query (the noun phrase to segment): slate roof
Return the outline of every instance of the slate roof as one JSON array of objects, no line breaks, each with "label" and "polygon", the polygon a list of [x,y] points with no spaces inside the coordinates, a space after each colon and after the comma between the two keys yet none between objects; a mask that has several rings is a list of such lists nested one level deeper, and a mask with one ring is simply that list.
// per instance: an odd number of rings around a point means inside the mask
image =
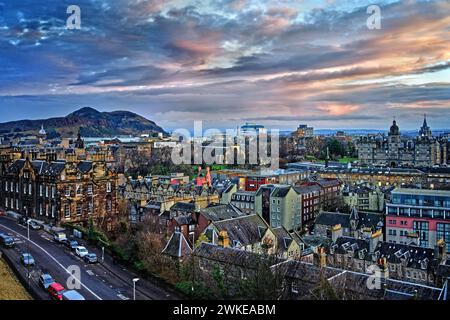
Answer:
[{"label": "slate roof", "polygon": [[200,213],[207,219],[211,221],[220,221],[247,215],[247,214],[243,212],[236,207],[230,204],[211,204],[205,208],[200,210]]},{"label": "slate roof", "polygon": [[[315,223],[316,225],[320,225],[333,226],[340,223],[343,228],[351,228],[350,219],[351,215],[343,213],[333,212],[321,212],[317,217]],[[381,214],[364,212],[358,211],[357,214],[358,218],[358,222],[357,229],[360,229],[366,227],[376,230],[384,224],[384,216]]]},{"label": "slate roof", "polygon": [[329,279],[330,284],[337,290],[339,290],[344,293],[347,299],[371,300],[375,299],[394,300],[410,300],[414,299],[425,300],[436,300],[440,293],[440,289],[404,281],[389,279],[386,280],[386,285],[380,284],[380,289],[369,289],[367,286],[367,280],[370,275],[356,272],[346,271],[340,273],[331,279]]},{"label": "slate roof", "polygon": [[384,242],[379,242],[376,247],[375,252],[379,252],[379,257],[386,257],[388,263],[401,263],[403,260],[408,268],[412,268],[421,269],[423,263],[426,262],[425,267],[429,270],[433,269],[437,267],[437,260],[435,257],[435,253],[434,249],[428,248],[424,248],[412,245],[396,244]]},{"label": "slate roof", "polygon": [[182,233],[180,232],[175,231],[172,235],[168,242],[166,246],[163,250],[162,253],[174,257],[180,258],[184,256],[188,255],[192,253],[192,250],[188,242]]},{"label": "slate roof", "polygon": [[230,264],[242,267],[249,269],[256,269],[259,263],[265,257],[255,253],[239,249],[231,248],[230,247],[226,248],[212,244],[203,242],[194,250],[194,255],[198,257],[214,261],[225,264]]},{"label": "slate roof", "polygon": [[272,230],[277,238],[277,242],[279,245],[283,250],[287,250],[293,241],[296,241],[289,233],[284,227],[280,226],[281,227],[273,228]]},{"label": "slate roof", "polygon": [[322,275],[328,278],[340,273],[340,271],[334,269],[328,268],[321,268],[311,263],[304,262],[296,260],[288,260],[277,265],[272,266],[271,268],[274,272],[276,270],[279,272],[285,277],[294,279],[299,280],[306,283],[315,283],[319,281]]},{"label": "slate roof", "polygon": [[[48,162],[40,160],[34,160],[30,162],[33,169],[38,175],[55,176],[59,175],[63,171],[65,167],[65,161]],[[20,159],[9,165],[8,172],[17,174],[24,167],[26,160],[24,159]]]},{"label": "slate roof", "polygon": [[[350,237],[340,237],[330,246],[334,249],[336,253],[345,254],[349,252],[354,252],[354,256],[360,258],[358,255],[361,250],[366,250],[364,251],[367,255],[369,252],[369,243],[367,240]],[[366,259],[367,257],[365,254],[362,258]]]},{"label": "slate roof", "polygon": [[264,234],[268,227],[267,223],[257,214],[250,215],[219,221],[213,222],[213,224],[218,231],[227,231],[230,242],[234,246],[239,243],[240,245],[245,246],[255,244],[260,242]]},{"label": "slate roof", "polygon": [[282,198],[286,196],[289,192],[291,189],[291,187],[289,186],[277,186],[272,192],[271,196],[275,197],[279,197]]},{"label": "slate roof", "polygon": [[82,161],[78,163],[78,168],[81,172],[86,173],[90,171],[92,169],[93,165],[91,161]]},{"label": "slate roof", "polygon": [[[359,259],[372,260],[373,257],[380,258],[386,258],[388,263],[396,264],[403,263],[409,268],[420,269],[424,268],[430,271],[436,269],[438,265],[438,261],[435,257],[434,249],[428,248],[424,248],[412,245],[397,244],[379,241],[376,246],[373,253],[369,253],[369,240],[350,237],[343,237],[339,237],[330,247],[335,250],[336,253],[343,254],[350,252],[354,252],[354,257]],[[364,256],[358,256],[363,249]]]},{"label": "slate roof", "polygon": [[181,202],[177,202],[169,209],[172,211],[179,211],[190,212],[194,212],[195,210],[195,204],[193,203]]},{"label": "slate roof", "polygon": [[350,216],[351,215],[347,214],[332,212],[321,212],[317,217],[315,221],[316,226],[317,225],[321,225],[332,226],[339,224],[344,228],[350,228]]},{"label": "slate roof", "polygon": [[179,215],[181,216],[174,217],[174,219],[177,223],[179,225],[194,225],[195,223],[191,215],[186,216],[184,215]]},{"label": "slate roof", "polygon": [[332,242],[330,238],[318,235],[305,235],[301,237],[302,242],[307,246],[319,247],[320,246],[325,247],[329,247],[329,246],[331,243]]},{"label": "slate roof", "polygon": [[320,186],[316,185],[306,185],[304,186],[297,186],[293,187],[295,191],[299,194],[303,194],[315,192],[320,192],[321,190]]}]

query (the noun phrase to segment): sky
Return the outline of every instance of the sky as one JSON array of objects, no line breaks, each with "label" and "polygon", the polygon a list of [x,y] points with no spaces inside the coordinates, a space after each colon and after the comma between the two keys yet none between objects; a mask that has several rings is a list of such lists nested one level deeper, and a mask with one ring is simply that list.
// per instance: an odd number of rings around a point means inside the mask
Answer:
[{"label": "sky", "polygon": [[[318,128],[351,128],[388,129],[394,117],[402,130],[418,129],[425,113],[431,128],[450,128],[450,1],[377,1],[381,14],[380,29],[367,28],[368,8],[374,1],[304,0],[109,0],[30,0],[12,1],[0,0],[0,122],[22,119],[35,119],[65,115],[82,107],[93,107],[101,111],[130,110],[153,120],[166,129],[191,128],[194,121],[202,120],[205,128],[233,128],[247,121],[260,123],[270,128],[293,129],[302,123]],[[77,4],[81,11],[81,29],[66,28],[67,6]]]}]

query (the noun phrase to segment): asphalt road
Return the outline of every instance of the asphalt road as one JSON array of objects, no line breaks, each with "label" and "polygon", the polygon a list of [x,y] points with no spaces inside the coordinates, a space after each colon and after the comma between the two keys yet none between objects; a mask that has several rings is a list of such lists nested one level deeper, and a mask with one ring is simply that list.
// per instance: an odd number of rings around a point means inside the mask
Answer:
[{"label": "asphalt road", "polygon": [[[11,249],[2,249],[7,256],[15,263],[20,273],[27,276],[29,271],[20,263],[20,253],[29,252],[35,259],[36,265],[30,268],[30,286],[38,286],[38,280],[41,273],[50,273],[55,280],[67,288],[69,284],[79,285],[77,289],[87,300],[133,300],[133,288],[132,279],[137,276],[119,265],[87,264],[64,246],[53,241],[52,236],[42,230],[30,230],[30,241],[27,240],[27,227],[18,224],[13,218],[0,216],[0,232],[9,234],[15,239],[16,245]],[[177,298],[173,293],[151,282],[143,280],[137,283],[136,300],[161,300]],[[41,299],[49,299],[48,295],[44,289],[39,289]],[[72,275],[73,270],[79,268],[80,276],[75,279]],[[88,251],[98,251],[88,247]]]}]

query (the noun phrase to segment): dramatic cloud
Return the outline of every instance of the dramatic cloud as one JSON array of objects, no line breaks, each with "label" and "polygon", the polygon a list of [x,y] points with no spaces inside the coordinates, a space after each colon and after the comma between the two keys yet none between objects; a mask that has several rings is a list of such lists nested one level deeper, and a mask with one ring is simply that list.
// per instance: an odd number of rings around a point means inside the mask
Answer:
[{"label": "dramatic cloud", "polygon": [[447,128],[450,110],[450,1],[381,1],[381,30],[369,30],[366,24],[369,1],[255,0],[79,0],[74,2],[81,8],[81,30],[69,30],[65,27],[67,2],[57,0],[40,0],[0,1],[0,105],[3,111],[0,121],[64,114],[83,106],[93,106],[102,110],[125,109],[141,113],[169,129],[184,126],[192,126],[193,120],[206,120],[205,127],[234,127],[244,121],[256,121],[272,127],[293,128],[300,122],[323,128],[387,128],[392,117],[396,116],[402,129],[416,129],[424,112],[433,128]]}]

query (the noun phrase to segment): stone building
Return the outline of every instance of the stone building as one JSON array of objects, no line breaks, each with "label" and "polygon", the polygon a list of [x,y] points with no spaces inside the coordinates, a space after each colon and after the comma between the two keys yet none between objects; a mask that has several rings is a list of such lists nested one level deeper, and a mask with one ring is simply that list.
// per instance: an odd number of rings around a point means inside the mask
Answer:
[{"label": "stone building", "polygon": [[384,270],[383,275],[386,279],[390,278],[398,280],[433,286],[442,285],[442,280],[437,273],[439,266],[446,265],[447,259],[445,243],[443,242],[438,243],[434,248],[422,248],[414,245],[394,244],[382,241],[375,235],[363,239],[351,237],[340,237],[335,240],[329,248],[327,256],[327,265],[363,273],[367,273],[375,265]]},{"label": "stone building", "polygon": [[54,159],[50,161],[23,159],[17,160],[8,165],[4,164],[0,177],[0,204],[7,210],[15,211],[20,214],[56,225],[69,222],[87,226],[90,219],[99,227],[110,230],[116,221],[117,217],[117,174],[107,168],[105,160],[99,155],[91,161],[78,161],[74,155],[63,160]]},{"label": "stone building", "polygon": [[399,128],[395,120],[394,120],[387,137],[383,135],[361,137],[357,143],[359,163],[363,165],[394,167],[432,167],[438,165],[446,165],[447,161],[447,140],[433,137],[431,130],[428,125],[425,116],[423,124],[419,131],[419,134],[416,138],[401,136]]}]

